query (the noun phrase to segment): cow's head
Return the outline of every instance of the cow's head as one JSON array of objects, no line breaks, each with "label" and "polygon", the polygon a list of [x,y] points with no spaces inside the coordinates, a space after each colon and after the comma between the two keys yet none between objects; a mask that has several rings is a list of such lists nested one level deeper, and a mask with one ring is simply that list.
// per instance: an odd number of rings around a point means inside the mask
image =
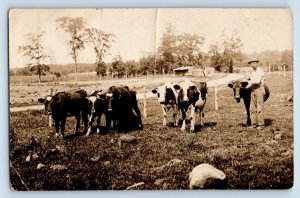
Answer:
[{"label": "cow's head", "polygon": [[121,94],[119,90],[116,86],[111,86],[107,91],[105,95],[105,97],[108,103],[108,111],[112,111],[113,107],[114,109],[114,105],[116,101],[116,100],[120,99],[121,95]]},{"label": "cow's head", "polygon": [[44,104],[45,108],[45,114],[50,115],[51,115],[52,112],[50,106],[53,101],[52,97],[49,95],[48,95],[44,98],[39,98],[38,100],[39,102]]},{"label": "cow's head", "polygon": [[241,91],[245,89],[248,84],[248,82],[246,81],[233,81],[229,83],[228,82],[228,87],[232,88],[234,92],[234,97],[238,103],[239,101],[240,103],[241,95]]},{"label": "cow's head", "polygon": [[102,90],[93,90],[89,96],[90,98],[90,96],[94,96],[98,98],[100,97],[98,96],[102,94]]},{"label": "cow's head", "polygon": [[179,91],[178,98],[179,102],[184,103],[188,103],[190,101],[196,101],[199,97],[200,93],[197,87],[194,83],[189,80],[187,80],[179,84],[174,85],[174,88]]},{"label": "cow's head", "polygon": [[166,104],[170,103],[174,101],[176,101],[175,91],[173,87],[175,85],[172,83],[165,83],[164,85],[160,86],[157,88],[152,90],[153,95],[154,94],[157,94],[159,104]]},{"label": "cow's head", "polygon": [[99,111],[104,112],[108,110],[108,101],[106,97],[106,93],[100,92],[99,91],[96,95],[92,94],[92,95],[88,97],[89,101],[89,109],[90,113],[96,113],[94,112]]},{"label": "cow's head", "polygon": [[207,83],[205,82],[200,82],[199,90],[200,92],[201,97],[203,101],[206,100],[207,94],[208,94],[208,90]]}]

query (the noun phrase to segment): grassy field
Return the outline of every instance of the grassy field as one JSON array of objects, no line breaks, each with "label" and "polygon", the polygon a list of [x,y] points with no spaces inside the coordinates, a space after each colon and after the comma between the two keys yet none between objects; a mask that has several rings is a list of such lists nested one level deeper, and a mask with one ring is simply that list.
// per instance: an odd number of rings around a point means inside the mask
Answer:
[{"label": "grassy field", "polygon": [[[270,88],[271,96],[265,104],[265,118],[267,127],[262,130],[248,129],[243,125],[246,121],[245,109],[243,103],[236,103],[231,89],[226,88],[219,91],[219,110],[214,110],[214,91],[209,89],[208,100],[205,108],[204,127],[195,133],[183,132],[171,125],[166,127],[162,127],[162,115],[160,107],[155,99],[148,99],[148,119],[143,119],[144,129],[127,133],[119,133],[114,131],[98,134],[93,133],[86,138],[84,134],[72,135],[74,128],[75,118],[68,118],[66,129],[68,137],[64,140],[53,137],[53,129],[48,126],[48,118],[43,111],[31,111],[11,113],[10,118],[10,129],[11,141],[10,146],[11,166],[10,173],[12,187],[17,190],[72,190],[91,189],[95,190],[106,189],[125,189],[129,186],[141,182],[145,183],[134,189],[188,189],[188,175],[193,167],[201,163],[209,163],[224,172],[227,177],[227,184],[222,188],[231,189],[286,189],[293,187],[293,153],[294,147],[293,142],[293,106],[286,101],[286,97],[293,89],[293,82],[290,76],[284,78],[279,74],[267,75],[266,81]],[[130,141],[123,140],[124,136],[129,137]],[[27,156],[31,156],[30,161]]]}]

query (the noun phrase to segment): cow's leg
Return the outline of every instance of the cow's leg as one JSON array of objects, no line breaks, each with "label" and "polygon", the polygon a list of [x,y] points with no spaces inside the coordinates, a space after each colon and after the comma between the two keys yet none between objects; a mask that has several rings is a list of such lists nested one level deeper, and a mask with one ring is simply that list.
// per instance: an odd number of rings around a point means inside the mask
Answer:
[{"label": "cow's leg", "polygon": [[97,131],[96,132],[97,134],[100,133],[100,124],[102,113],[100,113],[97,117]]},{"label": "cow's leg", "polygon": [[191,108],[191,116],[190,114],[191,118],[191,121],[190,132],[194,132],[195,130],[194,125],[195,127],[195,121],[196,117],[195,112],[195,106],[192,105]]},{"label": "cow's leg", "polygon": [[138,120],[139,126],[137,127],[141,128],[144,126],[142,124],[141,113],[138,107],[137,103],[136,102],[133,106],[133,110],[134,110],[138,118]]},{"label": "cow's leg", "polygon": [[87,132],[88,128],[89,124],[88,126],[88,116],[87,112],[85,112],[82,114],[84,125],[84,132]]},{"label": "cow's leg", "polygon": [[166,110],[164,105],[161,105],[163,113],[163,126],[166,126],[166,119],[167,115]]},{"label": "cow's leg", "polygon": [[64,132],[65,128],[66,118],[68,116],[63,116],[61,120],[61,136],[64,137]]},{"label": "cow's leg", "polygon": [[74,134],[75,134],[79,131],[80,125],[80,116],[81,118],[80,113],[76,113],[78,114],[75,114],[76,123],[75,130]]},{"label": "cow's leg", "polygon": [[178,126],[179,119],[178,112],[179,114],[178,107],[179,106],[175,105],[172,107],[173,109],[174,114],[173,112],[174,122],[174,126]]},{"label": "cow's leg", "polygon": [[59,128],[60,120],[59,119],[55,119],[55,137],[58,137],[59,135]]},{"label": "cow's leg", "polygon": [[184,107],[182,110],[182,120],[183,118],[182,124],[181,131],[185,131],[186,125],[186,110]]},{"label": "cow's leg", "polygon": [[105,114],[106,124],[106,130],[109,130],[111,125],[111,121],[112,123],[111,118],[108,111],[107,113],[106,111],[106,113],[103,114]]},{"label": "cow's leg", "polygon": [[203,108],[199,108],[199,118],[200,126],[203,127],[204,126],[203,122],[204,112]]},{"label": "cow's leg", "polygon": [[92,126],[94,119],[94,114],[93,112],[89,118],[89,125],[86,135],[87,136],[90,134]]},{"label": "cow's leg", "polygon": [[251,126],[250,110],[250,106],[251,98],[249,95],[249,98],[244,98],[244,102],[247,114],[247,120],[246,124],[247,126]]}]

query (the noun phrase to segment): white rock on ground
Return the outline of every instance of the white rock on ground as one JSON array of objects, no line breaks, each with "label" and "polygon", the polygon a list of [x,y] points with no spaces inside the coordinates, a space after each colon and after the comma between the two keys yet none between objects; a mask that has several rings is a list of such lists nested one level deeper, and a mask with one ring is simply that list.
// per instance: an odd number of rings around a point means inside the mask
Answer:
[{"label": "white rock on ground", "polygon": [[201,189],[205,188],[208,184],[208,182],[210,182],[215,179],[224,180],[226,177],[225,173],[220,170],[209,164],[204,163],[195,167],[192,171],[189,176],[189,188],[192,189]]}]

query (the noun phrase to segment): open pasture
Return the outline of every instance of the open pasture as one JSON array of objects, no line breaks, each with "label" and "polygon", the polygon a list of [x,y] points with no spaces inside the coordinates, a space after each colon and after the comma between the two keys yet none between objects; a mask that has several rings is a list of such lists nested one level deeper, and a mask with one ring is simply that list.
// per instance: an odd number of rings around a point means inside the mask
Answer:
[{"label": "open pasture", "polygon": [[[139,182],[141,184],[131,189],[188,189],[188,175],[192,168],[201,163],[209,163],[224,172],[227,177],[226,185],[219,187],[229,189],[287,189],[293,186],[293,171],[294,167],[293,158],[294,143],[293,134],[293,106],[285,99],[293,89],[293,80],[289,75],[284,78],[282,74],[275,73],[266,75],[266,80],[271,92],[270,98],[265,104],[265,112],[266,128],[262,130],[248,129],[244,126],[246,119],[244,104],[234,101],[232,90],[224,86],[218,93],[219,110],[214,110],[214,89],[208,90],[208,97],[205,109],[204,128],[198,129],[195,133],[183,132],[171,125],[162,127],[162,115],[161,108],[155,98],[147,99],[148,108],[147,119],[143,119],[144,129],[126,133],[119,133],[114,131],[98,134],[93,133],[86,137],[82,134],[72,135],[74,128],[75,118],[67,118],[66,132],[68,136],[65,140],[54,138],[54,130],[48,126],[48,119],[43,110],[33,111],[14,112],[10,114],[10,137],[11,186],[17,190],[74,190],[87,189],[98,190],[125,189]],[[156,86],[159,82],[152,79],[147,86]],[[142,112],[143,108],[142,101],[138,101]],[[167,120],[171,122],[171,111]],[[11,99],[15,91],[11,89]]]}]

